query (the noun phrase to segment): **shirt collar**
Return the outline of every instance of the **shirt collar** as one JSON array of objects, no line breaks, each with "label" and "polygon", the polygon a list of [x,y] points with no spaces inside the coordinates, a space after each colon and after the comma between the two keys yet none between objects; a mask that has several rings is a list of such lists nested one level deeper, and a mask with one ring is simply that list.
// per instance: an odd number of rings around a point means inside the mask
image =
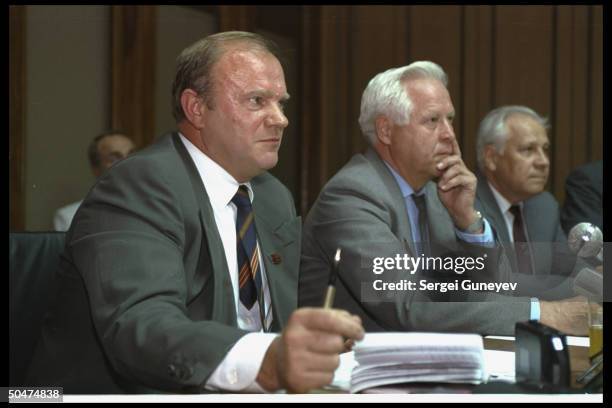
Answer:
[{"label": "shirt collar", "polygon": [[[179,131],[179,136],[194,162],[198,171],[210,200],[213,210],[220,210],[224,208],[229,204],[236,193],[240,184],[237,180],[222,167],[194,145],[183,135]],[[250,200],[253,201],[254,195],[250,182],[243,183],[248,189]]]},{"label": "shirt collar", "polygon": [[412,195],[413,194],[417,195],[421,195],[424,190],[422,189],[419,191],[415,191],[403,177],[398,173],[385,161],[382,162],[388,167],[396,181],[401,191],[404,198]]},{"label": "shirt collar", "polygon": [[[487,182],[499,207],[502,214],[506,214],[511,207],[512,205],[509,201],[502,196],[488,180]],[[521,201],[518,205],[522,210],[522,207],[523,203]]]}]

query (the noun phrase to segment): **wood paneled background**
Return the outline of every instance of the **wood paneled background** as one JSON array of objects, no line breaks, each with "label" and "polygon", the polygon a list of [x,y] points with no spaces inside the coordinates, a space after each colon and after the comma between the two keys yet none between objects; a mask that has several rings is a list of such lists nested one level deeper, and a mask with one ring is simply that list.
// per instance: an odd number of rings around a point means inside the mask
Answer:
[{"label": "wood paneled background", "polygon": [[[309,43],[306,52],[321,54],[311,76],[320,80],[307,81],[321,98],[315,104],[319,112],[309,118],[318,125],[311,137],[318,139],[314,150],[311,148],[306,162],[312,175],[302,190],[303,209],[311,204],[321,186],[352,154],[363,149],[365,143],[360,135],[357,119],[359,114],[360,95],[371,77],[389,67],[404,65],[416,60],[431,60],[440,64],[449,75],[449,89],[457,112],[455,127],[465,161],[471,169],[476,169],[476,151],[474,150],[478,124],[487,112],[502,104],[526,104],[550,119],[551,165],[549,188],[561,203],[564,198],[564,179],[575,166],[602,158],[603,116],[602,117],[603,73],[602,6],[318,6],[314,31],[305,33],[316,41]],[[305,26],[313,30],[307,19]]]},{"label": "wood paneled background", "polygon": [[[603,122],[603,11],[600,5],[561,6],[448,6],[190,6],[194,12],[205,11],[215,16],[220,31],[234,29],[270,32],[288,39],[288,44],[297,44],[286,51],[297,68],[293,86],[300,91],[291,97],[298,117],[289,118],[300,139],[291,155],[300,159],[283,162],[272,172],[283,173],[292,165],[297,176],[287,182],[295,193],[298,211],[305,215],[328,179],[357,152],[366,147],[357,123],[361,94],[370,78],[383,70],[423,59],[439,63],[449,75],[449,89],[457,112],[455,129],[467,166],[476,169],[475,139],[479,122],[489,110],[504,104],[521,104],[529,106],[550,119],[551,163],[550,191],[563,202],[565,177],[577,165],[602,158]],[[153,81],[155,70],[156,43],[154,21],[158,6],[112,6],[111,122],[109,126],[127,129],[143,147],[154,139]],[[12,7],[10,15],[11,51],[10,72],[11,96],[10,107],[11,229],[23,225],[23,199],[20,195],[20,170],[23,158],[19,157],[19,146],[23,141],[21,128],[26,125],[19,90],[27,85],[20,81],[25,63],[19,56],[24,43],[20,27],[27,23],[22,6]]]}]

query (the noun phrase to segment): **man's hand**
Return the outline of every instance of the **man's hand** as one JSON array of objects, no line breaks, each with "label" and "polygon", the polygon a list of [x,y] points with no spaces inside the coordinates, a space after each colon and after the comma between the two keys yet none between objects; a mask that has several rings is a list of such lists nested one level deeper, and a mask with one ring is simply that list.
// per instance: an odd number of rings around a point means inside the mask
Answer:
[{"label": "man's hand", "polygon": [[541,315],[540,322],[546,325],[554,328],[566,334],[572,335],[583,336],[588,334],[588,302],[583,296],[578,296],[570,299],[559,301],[540,301]]},{"label": "man's hand", "polygon": [[478,219],[474,209],[474,204],[477,180],[474,174],[467,168],[462,159],[460,150],[456,140],[457,139],[453,139],[453,153],[441,160],[437,165],[440,176],[437,182],[437,190],[439,198],[448,211],[456,227],[461,230],[465,230],[470,225]]},{"label": "man's hand", "polygon": [[283,388],[290,392],[301,393],[328,385],[333,379],[334,370],[339,366],[339,353],[344,351],[345,339],[352,340],[363,339],[364,331],[359,317],[338,309],[302,308],[295,311],[291,316],[282,334],[273,341],[268,349],[256,380],[265,390],[272,391]]}]

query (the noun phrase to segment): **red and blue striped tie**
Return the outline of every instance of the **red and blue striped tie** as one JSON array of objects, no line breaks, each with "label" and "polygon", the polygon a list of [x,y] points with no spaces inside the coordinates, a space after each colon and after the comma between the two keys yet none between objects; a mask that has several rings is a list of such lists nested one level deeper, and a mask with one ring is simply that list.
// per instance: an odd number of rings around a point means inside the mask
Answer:
[{"label": "red and blue striped tie", "polygon": [[248,311],[252,308],[258,297],[258,293],[261,293],[261,277],[259,265],[257,236],[253,216],[252,206],[246,186],[241,185],[232,199],[237,208],[236,228],[237,234],[237,254],[239,273],[239,292],[241,302]]}]

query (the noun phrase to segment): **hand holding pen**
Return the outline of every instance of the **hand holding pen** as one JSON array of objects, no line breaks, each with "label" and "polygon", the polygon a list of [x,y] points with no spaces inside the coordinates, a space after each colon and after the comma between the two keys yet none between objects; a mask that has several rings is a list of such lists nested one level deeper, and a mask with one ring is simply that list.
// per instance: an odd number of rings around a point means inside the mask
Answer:
[{"label": "hand holding pen", "polygon": [[[336,251],[334,258],[327,288],[324,301],[323,308],[328,309],[332,308],[335,296],[336,290],[335,284],[339,271],[339,266],[341,258],[341,250],[339,247]],[[344,352],[351,351],[354,344],[354,340],[345,338],[344,347]]]}]

